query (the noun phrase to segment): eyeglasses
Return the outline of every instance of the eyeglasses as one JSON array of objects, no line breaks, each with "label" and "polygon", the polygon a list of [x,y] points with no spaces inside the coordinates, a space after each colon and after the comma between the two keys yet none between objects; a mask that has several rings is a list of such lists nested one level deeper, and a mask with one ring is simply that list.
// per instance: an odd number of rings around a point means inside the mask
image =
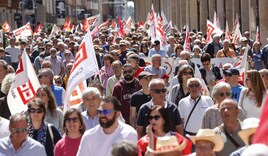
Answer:
[{"label": "eyeglasses", "polygon": [[29,111],[31,113],[42,113],[44,110],[41,108],[36,109],[32,108],[30,108]]},{"label": "eyeglasses", "polygon": [[105,116],[109,116],[111,112],[118,112],[115,110],[105,110],[107,109],[102,110],[98,109],[100,110],[97,110],[97,112],[100,116],[100,114],[104,114]]},{"label": "eyeglasses", "polygon": [[165,88],[161,89],[150,89],[153,91],[157,94],[166,93],[167,89]]},{"label": "eyeglasses", "polygon": [[225,92],[227,93],[220,93],[218,94],[222,97],[225,95],[229,97],[231,94],[230,92]]},{"label": "eyeglasses", "polygon": [[70,122],[77,123],[79,121],[78,117],[73,117],[75,118],[68,118],[66,119],[66,123],[72,123]]},{"label": "eyeglasses", "polygon": [[158,120],[162,117],[160,115],[156,115],[154,116],[149,116],[148,119],[150,121],[154,119],[154,120]]},{"label": "eyeglasses", "polygon": [[187,76],[188,75],[193,75],[193,72],[184,72],[183,75]]},{"label": "eyeglasses", "polygon": [[28,132],[28,128],[13,128],[11,129],[12,133],[20,133],[20,132],[24,133]]},{"label": "eyeglasses", "polygon": [[122,72],[125,74],[131,74],[132,72],[132,70],[126,70]]},{"label": "eyeglasses", "polygon": [[189,84],[188,87],[191,88],[196,88],[200,87],[200,84],[196,83],[198,84]]}]

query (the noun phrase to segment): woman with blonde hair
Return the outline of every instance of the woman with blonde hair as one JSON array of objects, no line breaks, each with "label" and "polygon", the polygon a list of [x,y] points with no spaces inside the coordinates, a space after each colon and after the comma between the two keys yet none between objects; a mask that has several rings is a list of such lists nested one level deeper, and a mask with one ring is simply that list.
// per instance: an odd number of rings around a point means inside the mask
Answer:
[{"label": "woman with blonde hair", "polygon": [[242,90],[240,96],[239,102],[238,105],[245,111],[246,115],[247,118],[251,117],[260,118],[261,113],[264,106],[264,103],[267,93],[261,77],[258,71],[256,70],[250,70],[246,72],[246,76],[245,77],[247,89]]},{"label": "woman with blonde hair", "polygon": [[47,85],[42,85],[37,89],[36,96],[44,101],[45,103],[46,110],[45,121],[52,124],[62,133],[63,133],[62,123],[63,119],[63,112],[57,107],[56,102],[54,95],[51,90],[50,87],[46,86]]}]

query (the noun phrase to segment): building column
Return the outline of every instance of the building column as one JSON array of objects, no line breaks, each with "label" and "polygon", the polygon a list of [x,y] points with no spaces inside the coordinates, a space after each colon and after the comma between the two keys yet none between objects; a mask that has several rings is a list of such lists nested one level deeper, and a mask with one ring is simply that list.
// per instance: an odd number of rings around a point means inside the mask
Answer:
[{"label": "building column", "polygon": [[189,29],[191,30],[196,29],[196,31],[198,27],[197,24],[198,20],[197,17],[198,19],[197,13],[198,15],[197,10],[197,0],[191,0],[187,1],[189,2],[188,9],[189,7],[189,14],[188,18],[189,22],[188,25],[189,23]]},{"label": "building column", "polygon": [[261,37],[260,39],[262,43],[263,46],[267,44],[267,40],[265,39],[267,39],[268,31],[268,18],[267,11],[268,1],[266,0],[259,0],[259,11],[260,27],[260,37]]},{"label": "building column", "polygon": [[224,30],[225,30],[225,23],[226,23],[224,19],[225,14],[224,9],[224,0],[217,0],[217,7],[216,5],[217,9],[217,13],[220,23],[221,29]]},{"label": "building column", "polygon": [[242,0],[241,3],[241,25],[243,25],[242,33],[243,32],[248,31],[249,29],[249,20],[250,22],[249,17],[249,9],[250,7],[249,0]]},{"label": "building column", "polygon": [[205,33],[206,35],[206,30],[208,15],[208,10],[207,12],[208,8],[208,0],[200,0],[200,31],[202,31],[204,35]]}]

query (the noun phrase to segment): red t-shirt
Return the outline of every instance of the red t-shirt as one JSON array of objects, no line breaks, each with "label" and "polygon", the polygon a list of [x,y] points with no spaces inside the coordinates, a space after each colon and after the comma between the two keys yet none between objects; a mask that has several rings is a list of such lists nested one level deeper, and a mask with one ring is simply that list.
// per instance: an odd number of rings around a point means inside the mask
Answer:
[{"label": "red t-shirt", "polygon": [[[187,155],[192,153],[192,143],[191,141],[187,139],[183,136],[176,132],[172,132],[171,131],[172,135],[176,135],[176,136],[178,140],[180,145],[185,139],[187,144],[184,150],[182,151],[182,155]],[[149,137],[150,136],[146,135],[145,136],[139,139],[137,143],[138,144],[139,152],[139,153],[144,155],[145,154],[147,150],[147,146],[149,145]],[[156,142],[156,136],[154,139],[154,145],[157,145],[155,144]]]},{"label": "red t-shirt", "polygon": [[61,140],[60,139],[57,143],[54,148],[54,155],[57,156],[76,156],[79,146],[82,136],[79,137],[75,139],[70,139],[70,138],[65,136],[65,138],[64,136]]}]

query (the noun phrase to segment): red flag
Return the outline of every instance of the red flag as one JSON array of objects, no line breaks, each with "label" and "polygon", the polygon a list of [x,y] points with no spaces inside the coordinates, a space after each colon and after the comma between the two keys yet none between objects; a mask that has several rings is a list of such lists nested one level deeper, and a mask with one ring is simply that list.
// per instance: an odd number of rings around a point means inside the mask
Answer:
[{"label": "red flag", "polygon": [[107,21],[99,25],[98,28],[100,29],[105,26],[108,27],[110,21],[109,20],[108,18]]},{"label": "red flag", "polygon": [[27,107],[27,102],[28,102],[35,97],[37,89],[38,89],[40,85],[37,77],[34,70],[27,53],[24,51],[20,59],[18,68],[15,75],[15,79],[13,83],[12,84],[7,97],[8,104],[11,114],[12,114],[20,112],[25,111]]},{"label": "red flag", "polygon": [[206,43],[208,43],[212,40],[211,37],[212,34],[216,34],[220,36],[223,34],[222,30],[216,27],[211,21],[207,20],[207,36]]},{"label": "red flag", "polygon": [[87,31],[89,27],[88,23],[86,18],[84,18],[82,30],[85,31]]},{"label": "red flag", "polygon": [[110,26],[110,28],[115,29],[117,24],[116,25],[116,20],[112,20],[112,22]]},{"label": "red flag", "polygon": [[63,26],[63,30],[66,31],[70,21],[68,20],[70,19],[66,18],[65,23]]},{"label": "red flag", "polygon": [[2,26],[3,31],[5,32],[9,32],[11,29],[11,28],[7,21],[6,20]]},{"label": "red flag", "polygon": [[231,39],[230,32],[229,30],[228,21],[226,21],[226,26],[225,35],[225,39],[227,39],[230,43]]},{"label": "red flag", "polygon": [[41,32],[43,27],[42,28],[42,23],[40,23],[36,28],[34,34],[35,35],[40,35]]},{"label": "red flag", "polygon": [[119,36],[120,36],[124,37],[125,36],[124,27],[123,21],[121,19],[119,15],[118,17],[119,31]]},{"label": "red flag", "polygon": [[259,26],[257,26],[256,33],[256,37],[255,41],[258,42],[260,42],[260,35]]},{"label": "red flag", "polygon": [[253,138],[253,144],[259,143],[263,144],[268,145],[268,134],[267,136],[268,128],[268,119],[267,121],[268,115],[268,97],[267,95],[265,102],[264,101],[263,106],[264,104],[262,112],[260,119],[259,127],[258,127],[256,132]]},{"label": "red flag", "polygon": [[92,39],[97,36],[99,35],[99,27],[97,26],[92,30],[91,35]]}]

